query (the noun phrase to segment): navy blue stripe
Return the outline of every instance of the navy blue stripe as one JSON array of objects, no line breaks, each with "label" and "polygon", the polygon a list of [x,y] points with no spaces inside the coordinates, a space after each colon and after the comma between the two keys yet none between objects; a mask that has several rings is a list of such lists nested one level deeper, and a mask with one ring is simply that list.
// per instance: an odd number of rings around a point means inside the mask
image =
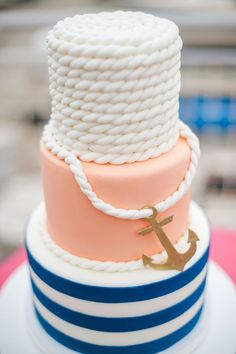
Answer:
[{"label": "navy blue stripe", "polygon": [[81,341],[73,338],[64,334],[53,327],[41,316],[39,312],[35,309],[38,319],[45,331],[53,338],[58,342],[70,349],[83,354],[149,354],[155,354],[168,348],[180,340],[185,336],[193,329],[200,317],[202,311],[202,307],[195,316],[185,325],[183,327],[168,335],[159,339],[146,343],[134,345],[126,346],[106,346],[96,345]]},{"label": "navy blue stripe", "polygon": [[178,303],[166,309],[151,314],[133,317],[119,317],[115,318],[99,317],[88,315],[68,309],[56,303],[44,295],[38,288],[32,280],[32,285],[34,293],[40,302],[51,312],[60,318],[68,322],[78,326],[98,331],[113,332],[121,332],[136,331],[160,325],[180,316],[185,312],[192,307],[202,294],[205,286],[206,278],[203,281],[193,293],[185,299]]},{"label": "navy blue stripe", "polygon": [[62,277],[55,274],[45,268],[33,258],[28,248],[26,248],[30,265],[33,270],[38,276],[42,280],[47,284],[58,291],[73,297],[95,302],[114,303],[131,302],[142,301],[162,296],[175,291],[181,288],[192,281],[203,269],[208,259],[209,247],[198,261],[188,269],[178,273],[174,276],[168,279],[140,286],[122,287],[104,287],[81,284]]}]

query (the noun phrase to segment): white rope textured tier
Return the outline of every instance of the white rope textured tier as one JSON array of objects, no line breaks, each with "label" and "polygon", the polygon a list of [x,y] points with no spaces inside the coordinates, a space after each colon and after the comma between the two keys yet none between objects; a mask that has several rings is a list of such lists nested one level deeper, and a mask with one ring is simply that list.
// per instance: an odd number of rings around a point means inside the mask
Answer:
[{"label": "white rope textured tier", "polygon": [[48,36],[49,71],[50,93],[52,100],[52,111],[49,125],[55,141],[58,145],[63,147],[84,161],[94,161],[101,164],[107,163],[120,164],[127,162],[143,161],[149,158],[156,157],[169,150],[175,145],[179,137],[178,111],[179,107],[180,73],[180,52],[182,45],[177,26],[173,22],[144,13],[116,11],[112,13],[107,13],[80,15],[58,22]]}]

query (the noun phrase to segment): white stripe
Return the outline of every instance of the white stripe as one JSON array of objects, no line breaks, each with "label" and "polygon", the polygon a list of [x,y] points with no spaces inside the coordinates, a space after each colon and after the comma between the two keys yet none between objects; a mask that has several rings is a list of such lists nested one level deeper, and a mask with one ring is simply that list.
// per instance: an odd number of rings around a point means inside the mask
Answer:
[{"label": "white stripe", "polygon": [[54,289],[41,280],[31,268],[31,275],[34,282],[43,294],[55,302],[71,310],[94,316],[107,317],[131,317],[140,316],[160,311],[172,306],[183,300],[193,293],[198,287],[206,276],[207,267],[206,266],[196,278],[186,285],[178,290],[169,294],[149,300],[123,303],[100,303],[79,299],[62,293]]},{"label": "white stripe", "polygon": [[97,345],[118,346],[126,346],[144,343],[159,339],[172,333],[179,329],[189,322],[197,313],[201,307],[203,302],[204,296],[202,295],[196,303],[188,310],[183,314],[175,319],[161,325],[146,329],[132,332],[106,332],[96,331],[80,327],[65,321],[56,316],[45,308],[35,296],[34,298],[35,306],[43,318],[53,327],[64,334],[69,336],[75,339]]}]

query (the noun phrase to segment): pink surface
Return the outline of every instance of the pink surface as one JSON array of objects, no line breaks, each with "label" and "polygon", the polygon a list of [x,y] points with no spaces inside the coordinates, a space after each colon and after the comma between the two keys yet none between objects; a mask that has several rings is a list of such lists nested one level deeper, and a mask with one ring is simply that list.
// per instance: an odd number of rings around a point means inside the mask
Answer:
[{"label": "pink surface", "polygon": [[210,257],[224,269],[227,274],[231,277],[236,285],[236,231],[230,230],[219,229],[215,229],[212,233],[212,239],[211,244]]},{"label": "pink surface", "polygon": [[22,263],[26,260],[26,253],[24,248],[20,248],[4,260],[0,265],[0,288],[14,270]]},{"label": "pink surface", "polygon": [[[210,258],[219,264],[232,279],[236,285],[236,263],[235,259],[236,249],[236,231],[232,231],[217,229],[218,230],[213,230],[212,234],[211,247]],[[0,288],[6,280],[15,269],[26,260],[26,255],[25,251],[22,247],[14,253],[3,262],[0,265]]]},{"label": "pink surface", "polygon": [[[94,208],[89,200],[81,191],[79,186],[70,170],[68,165],[46,150],[42,143],[41,148],[41,163],[47,215],[47,225],[50,236],[59,246],[75,255],[91,259],[118,261],[127,261],[141,258],[143,253],[152,255],[163,250],[161,243],[153,233],[149,234],[144,237],[137,232],[148,224],[143,220],[127,220],[114,218],[103,213]],[[130,164],[114,165],[109,164],[101,165],[94,163],[82,163],[87,178],[93,189],[100,198],[116,207],[127,209],[133,208],[140,209],[144,206],[156,204],[175,192],[182,181],[189,165],[190,157],[190,148],[184,139],[179,139],[174,148],[159,157],[140,162]],[[173,244],[181,237],[187,228],[191,191],[189,190],[182,199],[166,212],[158,214],[160,219],[170,215],[174,216],[173,221],[165,226],[165,230]]]}]

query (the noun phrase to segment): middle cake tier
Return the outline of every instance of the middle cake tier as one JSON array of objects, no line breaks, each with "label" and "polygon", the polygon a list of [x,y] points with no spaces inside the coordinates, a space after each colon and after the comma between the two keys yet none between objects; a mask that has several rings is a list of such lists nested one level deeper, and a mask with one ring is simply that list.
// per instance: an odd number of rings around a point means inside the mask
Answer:
[{"label": "middle cake tier", "polygon": [[[125,262],[140,259],[143,254],[154,255],[163,251],[163,247],[154,233],[142,236],[137,233],[148,224],[146,220],[129,220],[116,218],[107,215],[96,209],[82,192],[67,164],[48,151],[42,143],[41,148],[41,159],[44,193],[46,205],[47,223],[47,231],[52,242],[73,255],[93,260],[104,261]],[[118,208],[127,209],[140,209],[147,205],[154,205],[163,200],[176,191],[183,180],[190,163],[191,151],[185,139],[180,138],[175,146],[168,152],[156,158],[130,164],[114,165],[109,164],[101,165],[91,162],[83,162],[83,169],[92,188],[100,198]],[[158,218],[160,220],[168,216],[173,216],[173,221],[163,227],[172,243],[177,243],[183,236],[188,226],[189,208],[191,196],[190,188],[180,201],[163,213],[159,213]]]}]

